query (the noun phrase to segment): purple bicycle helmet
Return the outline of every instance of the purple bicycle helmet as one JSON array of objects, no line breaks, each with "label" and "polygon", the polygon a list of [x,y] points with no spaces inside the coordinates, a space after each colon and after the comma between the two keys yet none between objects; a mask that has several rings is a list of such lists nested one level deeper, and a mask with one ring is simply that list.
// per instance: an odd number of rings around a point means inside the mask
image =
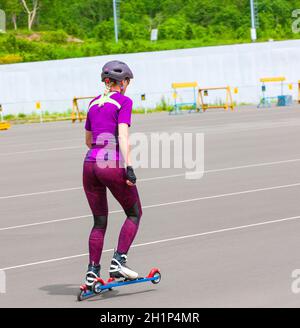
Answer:
[{"label": "purple bicycle helmet", "polygon": [[103,67],[101,77],[103,82],[107,79],[115,80],[116,81],[120,82],[127,79],[133,79],[133,74],[132,72],[126,63],[119,61],[115,60],[113,61],[107,62]]}]

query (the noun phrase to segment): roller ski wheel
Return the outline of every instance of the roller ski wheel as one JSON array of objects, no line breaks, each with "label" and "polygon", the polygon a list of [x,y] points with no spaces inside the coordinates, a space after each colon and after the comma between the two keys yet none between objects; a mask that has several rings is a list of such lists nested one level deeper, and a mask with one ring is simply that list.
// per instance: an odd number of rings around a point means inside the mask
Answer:
[{"label": "roller ski wheel", "polygon": [[99,295],[102,291],[102,286],[106,285],[105,284],[105,283],[102,279],[98,279],[93,283],[92,288],[92,290],[94,294]]},{"label": "roller ski wheel", "polygon": [[82,301],[92,297],[98,295],[102,292],[102,286],[106,285],[105,284],[104,280],[101,278],[99,278],[95,280],[92,286],[88,286],[85,284],[81,286],[80,285],[80,290],[77,296],[77,300],[80,301]]},{"label": "roller ski wheel", "polygon": [[161,275],[160,270],[159,272],[158,270],[154,272],[153,277],[154,278],[156,279],[152,280],[151,279],[152,284],[156,284],[160,283],[161,279]]},{"label": "roller ski wheel", "polygon": [[87,298],[85,296],[89,290],[87,286],[86,285],[82,285],[81,287],[80,285],[80,289],[79,292],[77,296],[77,299],[79,302],[84,300],[85,299]]}]

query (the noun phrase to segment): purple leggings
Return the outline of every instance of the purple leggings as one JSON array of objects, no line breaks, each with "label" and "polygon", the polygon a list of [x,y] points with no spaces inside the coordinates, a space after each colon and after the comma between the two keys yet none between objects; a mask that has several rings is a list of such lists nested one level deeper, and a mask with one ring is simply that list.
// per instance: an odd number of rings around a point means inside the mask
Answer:
[{"label": "purple leggings", "polygon": [[94,216],[94,225],[89,238],[89,244],[90,264],[97,265],[100,263],[107,223],[108,212],[107,193],[107,187],[122,207],[127,217],[121,229],[119,237],[117,251],[122,254],[127,253],[137,233],[142,212],[141,204],[136,186],[128,186],[126,183],[126,174],[124,168],[116,167],[112,167],[102,168],[97,165],[97,162],[85,161],[83,169],[83,186],[89,205]]}]

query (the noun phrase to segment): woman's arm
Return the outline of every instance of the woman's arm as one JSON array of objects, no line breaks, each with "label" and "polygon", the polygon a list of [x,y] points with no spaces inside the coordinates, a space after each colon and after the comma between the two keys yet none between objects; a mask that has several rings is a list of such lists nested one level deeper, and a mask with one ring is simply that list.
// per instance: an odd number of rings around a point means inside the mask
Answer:
[{"label": "woman's arm", "polygon": [[87,130],[86,131],[86,138],[85,136],[86,140],[86,144],[89,149],[91,149],[92,145],[92,132]]},{"label": "woman's arm", "polygon": [[119,125],[118,123],[118,132],[119,144],[121,152],[123,156],[125,162],[125,166],[131,166],[130,148],[129,145],[129,129],[128,125],[124,123],[120,123]]},{"label": "woman's arm", "polygon": [[132,167],[130,152],[129,137],[129,131],[128,124],[124,123],[120,123],[118,126],[119,136],[119,146],[125,162],[127,178],[126,182],[129,186],[133,186],[136,182],[136,177],[134,173],[134,171]]}]

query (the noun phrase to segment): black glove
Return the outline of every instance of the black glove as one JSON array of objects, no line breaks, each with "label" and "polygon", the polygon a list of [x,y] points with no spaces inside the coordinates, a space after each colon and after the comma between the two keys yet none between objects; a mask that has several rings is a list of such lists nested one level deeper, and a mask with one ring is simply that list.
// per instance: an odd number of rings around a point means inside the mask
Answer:
[{"label": "black glove", "polygon": [[136,176],[132,167],[133,166],[127,166],[126,173],[127,178],[131,183],[135,184],[136,182]]}]

